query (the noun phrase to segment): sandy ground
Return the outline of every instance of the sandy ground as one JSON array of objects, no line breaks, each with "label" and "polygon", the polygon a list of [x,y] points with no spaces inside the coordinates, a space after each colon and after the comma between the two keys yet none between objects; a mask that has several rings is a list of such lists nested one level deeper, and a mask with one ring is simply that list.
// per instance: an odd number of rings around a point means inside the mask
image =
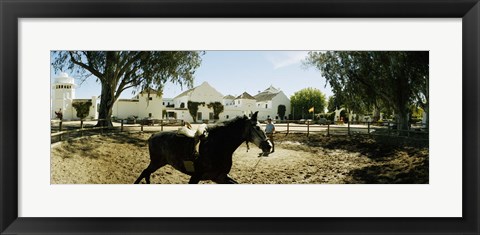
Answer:
[{"label": "sandy ground", "polygon": [[[396,139],[381,140],[368,137],[350,137],[346,136],[330,137],[319,135],[291,134],[287,136],[279,133],[276,137],[276,148],[274,153],[267,157],[258,157],[259,149],[251,144],[248,152],[245,144],[241,145],[233,155],[233,167],[229,175],[240,183],[247,184],[337,184],[360,183],[401,183],[405,184],[418,183],[428,183],[428,145],[415,142],[405,143]],[[62,142],[52,145],[51,164],[51,184],[132,184],[149,162],[147,140],[151,133],[122,133],[120,134],[86,137]],[[188,182],[189,176],[182,174],[168,165],[152,173],[151,184],[184,184]],[[212,183],[207,180],[200,183]]]}]

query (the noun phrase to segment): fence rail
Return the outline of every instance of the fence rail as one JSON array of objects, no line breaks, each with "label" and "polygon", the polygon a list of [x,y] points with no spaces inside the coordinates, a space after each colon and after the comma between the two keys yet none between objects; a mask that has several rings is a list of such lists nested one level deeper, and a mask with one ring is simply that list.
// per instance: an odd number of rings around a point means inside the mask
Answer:
[{"label": "fence rail", "polygon": [[[81,137],[87,134],[85,133],[94,134],[103,134],[107,132],[114,132],[135,131],[139,130],[140,132],[149,131],[158,131],[158,127],[153,130],[146,130],[145,126],[146,127],[151,127],[160,126],[160,131],[164,131],[164,127],[170,126],[175,127],[179,126],[184,125],[184,120],[178,119],[168,119],[164,120],[158,119],[151,119],[139,120],[138,123],[134,122],[133,124],[128,123],[126,119],[118,119],[114,122],[112,122],[114,126],[99,126],[99,127],[92,125],[91,122],[103,121],[107,119],[93,119],[88,121],[84,120],[69,121],[59,120],[51,120],[51,143],[61,141],[67,138],[77,137]],[[91,124],[84,125],[86,123],[90,123]]]},{"label": "fence rail", "polygon": [[[425,124],[413,124],[410,130],[398,130],[399,123],[393,122],[385,122],[381,123],[373,122],[361,122],[334,124],[330,123],[322,124],[315,124],[308,121],[304,123],[298,123],[298,121],[284,120],[275,124],[277,133],[283,133],[287,135],[291,133],[305,133],[307,136],[313,133],[321,133],[327,136],[334,135],[368,135],[391,136],[398,136],[422,140],[428,140],[429,134]],[[51,120],[51,143],[61,141],[67,137],[79,137],[84,136],[86,132],[93,134],[103,134],[106,132],[143,131],[164,131],[164,127],[170,130],[175,130],[177,126],[184,126],[184,120],[178,119],[149,119],[139,120],[138,123],[127,123],[127,119],[117,119],[113,127],[107,126],[103,126],[97,127],[91,124],[84,125],[85,122],[91,123],[93,121],[101,121],[106,119],[96,119],[87,121],[80,120],[78,121],[73,121]]]},{"label": "fence rail", "polygon": [[376,135],[395,136],[412,137],[420,139],[428,139],[428,129],[426,124],[411,124],[409,130],[402,130],[398,129],[399,123],[395,122],[361,122],[334,124],[330,123],[322,124],[314,124],[310,122],[300,123],[296,121],[286,120],[275,124],[278,133],[284,133],[287,135],[290,133],[306,133],[307,137],[311,133],[323,133],[328,136],[331,135],[350,135],[355,134]]}]

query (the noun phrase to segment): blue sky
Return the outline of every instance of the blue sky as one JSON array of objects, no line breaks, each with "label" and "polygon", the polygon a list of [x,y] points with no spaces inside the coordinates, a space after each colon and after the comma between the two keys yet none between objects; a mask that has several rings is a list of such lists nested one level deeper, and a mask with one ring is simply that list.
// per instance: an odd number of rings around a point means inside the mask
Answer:
[{"label": "blue sky", "polygon": [[[195,73],[194,87],[206,81],[218,91],[224,95],[239,95],[245,91],[252,95],[264,90],[271,85],[280,89],[289,97],[299,90],[309,87],[313,87],[321,90],[327,97],[332,95],[331,90],[322,76],[319,71],[313,68],[305,68],[301,62],[306,57],[307,51],[206,51],[206,53],[202,58],[202,63]],[[79,78],[75,80],[78,86],[76,90],[76,98],[90,98],[91,96],[100,95],[101,90],[100,84],[96,82],[94,77],[91,77],[80,84]],[[163,97],[168,98],[172,98],[184,91],[188,88],[166,83]],[[127,90],[122,93],[121,98],[132,98],[132,90]],[[52,82],[56,76],[52,68],[51,77]]]}]

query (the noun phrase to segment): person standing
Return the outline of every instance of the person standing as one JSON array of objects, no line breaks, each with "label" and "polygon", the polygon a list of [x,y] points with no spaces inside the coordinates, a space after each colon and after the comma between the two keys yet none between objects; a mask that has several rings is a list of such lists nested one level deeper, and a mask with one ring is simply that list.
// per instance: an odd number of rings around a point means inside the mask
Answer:
[{"label": "person standing", "polygon": [[267,121],[268,122],[266,126],[265,133],[266,131],[267,136],[270,141],[272,145],[272,149],[271,153],[275,152],[274,151],[274,140],[273,136],[275,131],[275,127],[273,123],[271,118],[268,118]]}]

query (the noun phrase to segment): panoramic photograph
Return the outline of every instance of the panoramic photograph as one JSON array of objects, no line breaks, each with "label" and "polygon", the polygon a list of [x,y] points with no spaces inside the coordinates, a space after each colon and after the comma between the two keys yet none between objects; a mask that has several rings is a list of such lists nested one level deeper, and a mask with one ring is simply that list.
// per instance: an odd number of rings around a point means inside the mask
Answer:
[{"label": "panoramic photograph", "polygon": [[51,51],[50,56],[50,112],[51,137],[50,184],[429,184],[429,51],[202,51]]}]

